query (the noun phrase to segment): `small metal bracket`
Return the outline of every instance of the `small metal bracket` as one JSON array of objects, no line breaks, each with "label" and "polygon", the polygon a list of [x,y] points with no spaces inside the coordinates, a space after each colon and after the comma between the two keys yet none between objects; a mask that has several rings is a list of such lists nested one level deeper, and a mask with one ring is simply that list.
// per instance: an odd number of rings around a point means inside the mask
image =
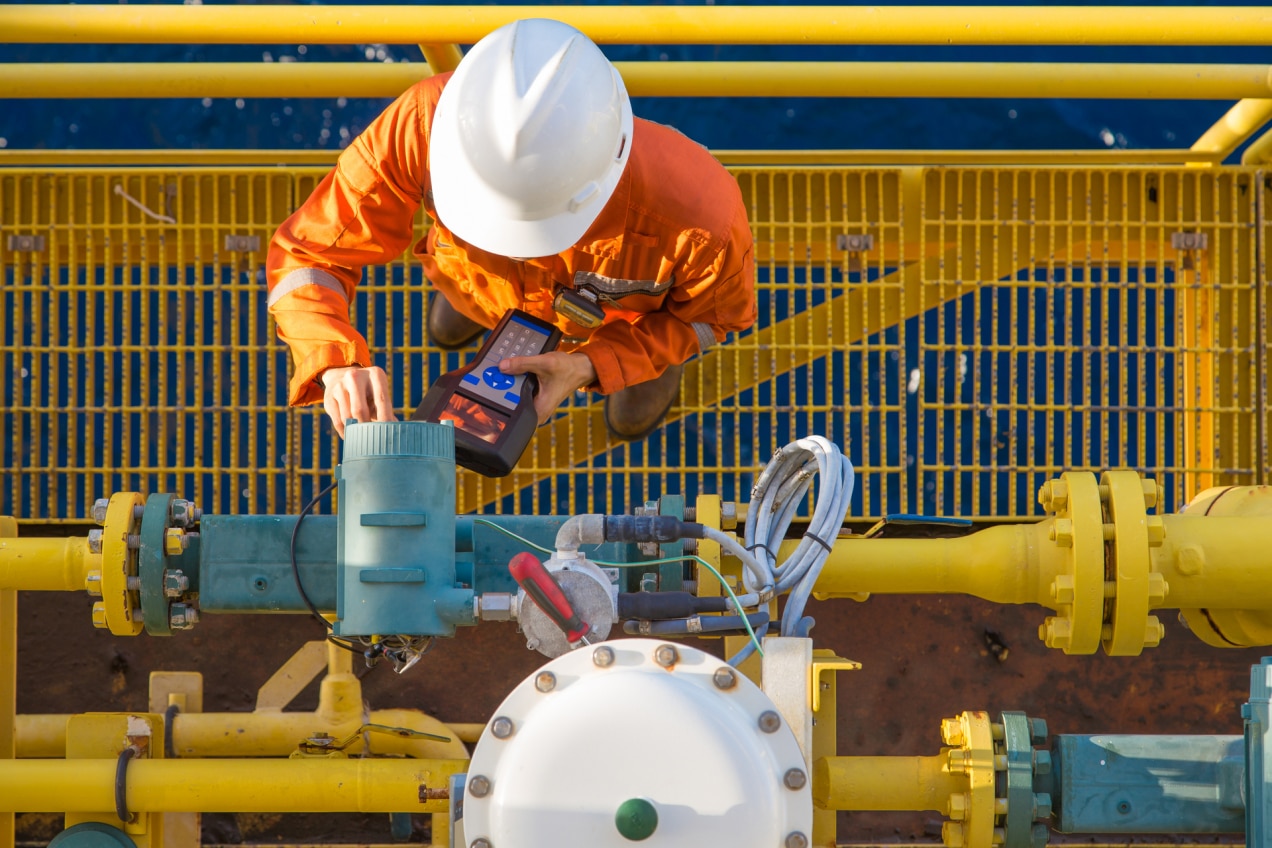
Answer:
[{"label": "small metal bracket", "polygon": [[260,238],[257,236],[239,235],[225,235],[224,248],[228,252],[240,252],[245,253],[256,252],[260,250]]},{"label": "small metal bracket", "polygon": [[810,687],[812,711],[817,713],[821,708],[821,680],[823,673],[844,670],[858,670],[862,668],[862,663],[838,657],[828,657],[813,660],[811,664]]},{"label": "small metal bracket", "polygon": [[46,244],[46,240],[44,236],[40,235],[16,235],[10,234],[7,240],[7,246],[10,251],[17,252],[41,252],[45,250]]},{"label": "small metal bracket", "polygon": [[874,249],[874,237],[869,234],[840,234],[836,236],[836,246],[839,250],[851,252],[865,252]]},{"label": "small metal bracket", "polygon": [[1173,249],[1178,250],[1204,250],[1208,249],[1208,235],[1204,233],[1192,232],[1174,232],[1171,236],[1171,244]]}]

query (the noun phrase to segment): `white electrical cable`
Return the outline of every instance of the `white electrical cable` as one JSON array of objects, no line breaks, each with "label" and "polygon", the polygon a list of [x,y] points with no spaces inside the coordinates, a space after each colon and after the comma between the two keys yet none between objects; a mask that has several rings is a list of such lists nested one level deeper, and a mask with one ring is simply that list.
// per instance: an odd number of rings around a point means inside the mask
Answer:
[{"label": "white electrical cable", "polygon": [[[812,436],[797,440],[778,451],[763,472],[752,490],[745,528],[745,546],[767,573],[764,578],[754,577],[775,587],[776,592],[790,592],[782,617],[780,633],[784,636],[796,635],[801,629],[804,608],[847,514],[855,485],[855,472],[852,464],[833,443],[821,436]],[[821,477],[813,515],[795,551],[781,563],[776,562],[776,553],[815,476]],[[755,592],[761,589],[748,579],[747,588]],[[748,565],[747,578],[753,573]]]}]

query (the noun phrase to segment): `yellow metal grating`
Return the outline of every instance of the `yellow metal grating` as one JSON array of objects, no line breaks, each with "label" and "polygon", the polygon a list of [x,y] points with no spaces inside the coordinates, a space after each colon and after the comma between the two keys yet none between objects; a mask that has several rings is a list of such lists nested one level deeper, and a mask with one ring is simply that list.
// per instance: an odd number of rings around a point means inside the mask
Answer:
[{"label": "yellow metal grating", "polygon": [[[873,517],[899,512],[1008,518],[1034,515],[1037,484],[1061,470],[1133,467],[1159,477],[1172,509],[1209,484],[1263,482],[1268,461],[1262,251],[1269,189],[1254,169],[737,168],[756,236],[758,327],[691,363],[667,424],[643,444],[615,444],[606,435],[599,398],[578,396],[537,438],[514,475],[499,481],[461,472],[459,510],[564,513],[625,510],[661,495],[713,493],[745,501],[755,473],[779,446],[802,435],[821,432],[841,444],[861,472],[852,514]],[[339,447],[320,412],[284,407],[289,363],[264,310],[263,260],[271,233],[324,174],[315,168],[79,168],[0,170],[0,374],[3,378],[0,431],[4,433],[0,513],[43,522],[83,520],[93,499],[118,490],[171,491],[194,499],[209,513],[294,513],[330,474]],[[424,338],[427,285],[410,255],[388,266],[368,269],[352,315],[390,375],[400,414],[408,414],[431,380],[472,354],[438,352]]]}]

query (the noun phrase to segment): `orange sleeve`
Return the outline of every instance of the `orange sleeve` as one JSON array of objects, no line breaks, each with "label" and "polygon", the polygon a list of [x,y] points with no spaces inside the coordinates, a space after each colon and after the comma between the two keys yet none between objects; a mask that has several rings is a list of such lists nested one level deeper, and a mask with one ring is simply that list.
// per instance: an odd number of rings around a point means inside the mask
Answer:
[{"label": "orange sleeve", "polygon": [[426,129],[447,74],[420,82],[397,99],[342,152],[336,165],[299,209],[280,226],[270,245],[267,261],[268,308],[276,323],[279,336],[291,349],[296,368],[289,385],[289,404],[300,405],[321,402],[324,390],[317,378],[328,368],[372,363],[365,339],[349,322],[349,307],[366,265],[390,262],[402,254],[412,239],[415,216],[428,185]]},{"label": "orange sleeve", "polygon": [[752,234],[739,196],[725,243],[713,254],[690,266],[669,292],[662,309],[633,317],[630,321],[612,321],[599,328],[577,349],[588,356],[597,374],[597,383],[588,388],[609,395],[630,385],[654,379],[672,365],[681,364],[716,343],[723,342],[729,332],[740,331],[752,326],[756,318],[755,275]]}]

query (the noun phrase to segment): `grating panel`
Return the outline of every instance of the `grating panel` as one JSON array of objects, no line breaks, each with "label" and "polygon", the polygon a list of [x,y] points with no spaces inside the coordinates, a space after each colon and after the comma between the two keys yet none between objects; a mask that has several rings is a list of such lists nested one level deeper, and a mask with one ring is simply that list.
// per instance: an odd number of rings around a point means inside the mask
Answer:
[{"label": "grating panel", "polygon": [[[899,512],[1007,518],[1037,514],[1034,495],[1041,481],[1063,470],[1132,467],[1159,477],[1172,509],[1209,484],[1263,482],[1268,458],[1262,249],[1268,188],[1254,169],[1000,169],[744,168],[736,168],[756,234],[758,325],[691,364],[666,426],[640,445],[614,444],[605,433],[599,397],[576,396],[540,434],[513,476],[496,481],[461,472],[459,510],[550,514],[625,510],[666,493],[745,500],[754,475],[776,448],[803,434],[822,433],[840,443],[862,472],[852,514],[873,517]],[[294,513],[328,477],[339,446],[319,411],[286,409],[287,353],[276,340],[264,307],[263,261],[270,234],[323,176],[318,168],[0,170],[0,366],[3,467],[0,512],[33,521],[83,520],[93,499],[120,490],[171,491],[196,499],[208,513]],[[434,350],[424,338],[427,285],[411,256],[367,272],[352,315],[389,373],[400,414],[407,414],[431,380],[472,354]]]}]

